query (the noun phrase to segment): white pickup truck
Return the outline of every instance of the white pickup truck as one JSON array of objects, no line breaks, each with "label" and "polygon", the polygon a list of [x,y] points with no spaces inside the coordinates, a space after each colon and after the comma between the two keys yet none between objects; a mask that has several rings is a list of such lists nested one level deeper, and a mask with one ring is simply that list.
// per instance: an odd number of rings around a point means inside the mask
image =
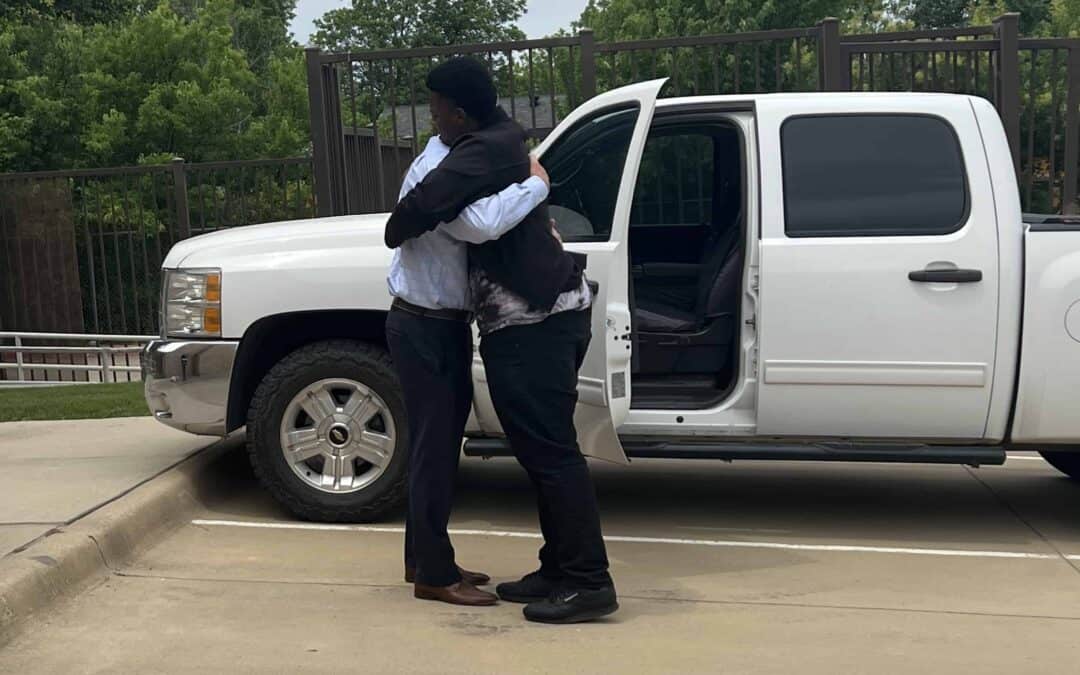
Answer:
[{"label": "white pickup truck", "polygon": [[[1080,222],[1061,216],[1023,218],[1012,157],[998,115],[987,100],[960,95],[837,93],[747,95],[657,99],[663,81],[651,81],[600,94],[571,113],[537,149],[552,179],[550,203],[567,248],[588,254],[587,275],[600,285],[592,315],[594,340],[580,374],[577,423],[582,450],[592,456],[623,463],[636,457],[1001,464],[1008,448],[1035,448],[1064,473],[1080,478]],[[276,498],[300,516],[320,520],[371,520],[385,516],[402,501],[407,467],[405,413],[385,345],[384,322],[390,303],[385,278],[391,254],[383,244],[384,214],[247,226],[180,241],[164,261],[163,335],[143,353],[147,401],[159,421],[192,433],[221,435],[246,425],[249,451],[259,477]],[[475,398],[464,447],[467,456],[508,454],[478,355],[474,363]]]}]

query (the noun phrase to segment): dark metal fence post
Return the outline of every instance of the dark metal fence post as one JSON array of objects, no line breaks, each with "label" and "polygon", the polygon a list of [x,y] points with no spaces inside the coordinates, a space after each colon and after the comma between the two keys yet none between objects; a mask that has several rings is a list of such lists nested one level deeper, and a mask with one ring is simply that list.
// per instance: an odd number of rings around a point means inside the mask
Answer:
[{"label": "dark metal fence post", "polygon": [[1068,49],[1067,74],[1067,86],[1065,124],[1064,170],[1062,198],[1062,212],[1068,214],[1077,213],[1077,186],[1078,162],[1080,162],[1080,130],[1077,125],[1080,121],[1080,63],[1080,47],[1074,46]]},{"label": "dark metal fence post", "polygon": [[174,198],[178,231],[177,235],[179,239],[185,239],[191,236],[190,212],[189,210],[187,180],[184,158],[174,157],[171,164],[174,190]]},{"label": "dark metal fence post", "polygon": [[312,141],[314,194],[316,203],[316,212],[319,217],[334,216],[331,200],[331,179],[328,140],[326,124],[325,98],[323,85],[321,51],[317,48],[306,48],[305,52],[308,84],[310,132]]},{"label": "dark metal fence post", "polygon": [[1003,122],[1014,161],[1014,167],[1019,177],[1021,168],[1020,125],[1020,84],[1019,61],[1019,13],[1007,13],[994,20],[995,33],[999,43],[998,54],[999,85],[998,92],[999,113]]},{"label": "dark metal fence post", "polygon": [[581,82],[581,101],[587,100],[596,95],[596,67],[595,36],[593,30],[589,28],[582,28],[578,34],[580,40],[581,72],[582,77]]},{"label": "dark metal fence post", "polygon": [[840,40],[840,20],[829,16],[818,23],[818,41],[817,50],[819,73],[819,90],[824,91],[843,91],[848,88],[846,84],[845,61]]}]

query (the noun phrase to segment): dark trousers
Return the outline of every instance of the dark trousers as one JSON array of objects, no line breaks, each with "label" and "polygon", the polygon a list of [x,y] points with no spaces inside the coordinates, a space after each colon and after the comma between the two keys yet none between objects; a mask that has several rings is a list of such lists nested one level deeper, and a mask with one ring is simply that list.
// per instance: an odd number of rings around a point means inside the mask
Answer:
[{"label": "dark trousers", "polygon": [[525,468],[537,493],[539,518],[544,544],[539,553],[541,575],[575,588],[593,589],[611,585],[594,486],[585,460],[579,449],[573,419],[577,398],[577,375],[591,338],[590,311],[571,311],[553,315],[539,324],[507,327],[483,337],[480,348],[495,409],[519,463]]},{"label": "dark trousers", "polygon": [[389,348],[403,392],[408,422],[409,442],[409,496],[405,540],[405,565],[416,570],[416,582],[426,585],[447,586],[460,580],[451,543],[447,531],[464,430],[472,402],[471,366],[472,354],[472,336],[468,323],[419,316],[393,309],[387,318],[386,331]]}]

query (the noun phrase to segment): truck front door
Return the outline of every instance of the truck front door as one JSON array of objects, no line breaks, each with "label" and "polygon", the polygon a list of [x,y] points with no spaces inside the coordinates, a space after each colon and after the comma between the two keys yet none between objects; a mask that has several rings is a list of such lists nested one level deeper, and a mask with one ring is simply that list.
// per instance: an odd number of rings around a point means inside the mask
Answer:
[{"label": "truck front door", "polygon": [[923,97],[867,98],[807,98],[792,115],[790,102],[763,99],[758,106],[762,165],[762,230],[758,435],[872,438],[980,439],[985,434],[995,359],[998,301],[998,249],[994,199],[980,133],[971,105],[964,98]]},{"label": "truck front door", "polygon": [[[619,463],[627,461],[615,430],[628,414],[630,402],[631,322],[629,299],[628,225],[637,172],[658,95],[665,79],[629,85],[597,96],[575,109],[536,150],[551,178],[550,209],[567,249],[587,254],[586,276],[598,285],[592,309],[592,340],[579,373],[575,426],[583,454]],[[474,377],[476,381],[475,408],[480,426],[487,432],[501,432],[487,388],[482,362],[474,359]]]}]

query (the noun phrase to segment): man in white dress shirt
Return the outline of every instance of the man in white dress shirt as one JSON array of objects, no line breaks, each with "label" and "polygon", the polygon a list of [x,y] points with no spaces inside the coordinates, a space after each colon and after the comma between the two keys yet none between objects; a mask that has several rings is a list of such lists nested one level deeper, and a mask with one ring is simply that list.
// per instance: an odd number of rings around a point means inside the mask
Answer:
[{"label": "man in white dress shirt", "polygon": [[[579,371],[591,340],[590,317],[594,291],[585,275],[585,255],[565,250],[554,234],[546,200],[499,239],[469,246],[470,281],[474,311],[481,336],[480,350],[495,411],[516,457],[536,489],[543,545],[539,552],[540,568],[515,581],[502,583],[495,589],[500,599],[526,604],[522,612],[529,621],[560,623],[591,621],[618,611],[618,602],[603,539],[596,493],[574,426]],[[427,75],[433,110],[442,138],[454,141],[449,155],[396,205],[383,231],[386,244],[392,248],[424,235],[463,212],[479,196],[490,195],[531,175],[526,131],[497,106],[497,94],[491,74],[481,61],[461,56],[437,65]]]},{"label": "man in white dress shirt", "polygon": [[[470,204],[454,219],[396,248],[387,284],[394,299],[386,326],[388,344],[403,391],[409,430],[409,500],[405,540],[405,579],[414,584],[415,597],[466,605],[488,605],[496,603],[496,596],[475,587],[491,581],[486,574],[465,570],[457,566],[447,529],[462,437],[472,401],[471,366],[473,349],[470,324],[473,310],[470,294],[467,245],[495,240],[521,222],[548,194],[547,172],[533,159],[532,177]],[[435,135],[411,165],[405,177],[399,198],[404,196],[448,155],[450,146]]]}]

